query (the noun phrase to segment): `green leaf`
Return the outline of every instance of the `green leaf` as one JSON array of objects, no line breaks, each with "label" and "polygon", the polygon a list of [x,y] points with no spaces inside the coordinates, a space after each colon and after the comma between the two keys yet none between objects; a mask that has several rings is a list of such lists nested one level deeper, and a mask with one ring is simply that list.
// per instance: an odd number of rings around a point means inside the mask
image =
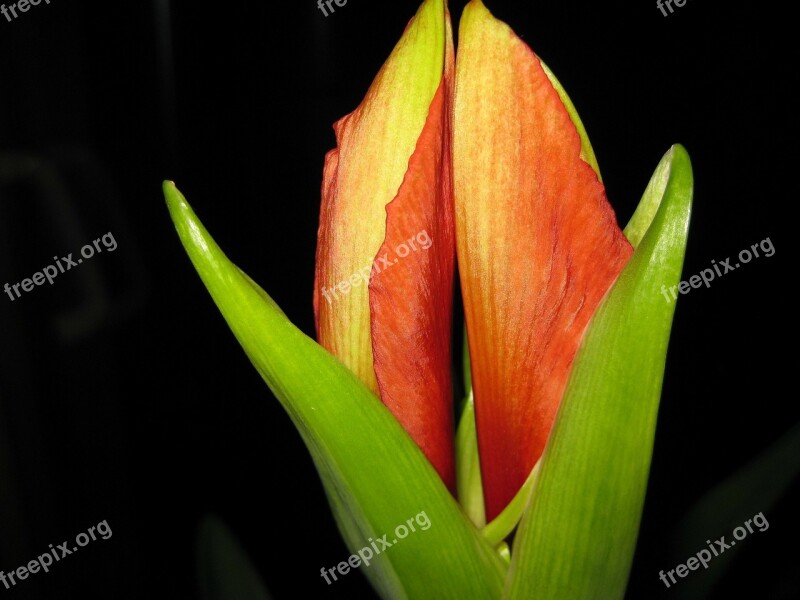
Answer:
[{"label": "green leaf", "polygon": [[200,524],[197,541],[197,562],[201,596],[202,600],[270,600],[270,596],[261,578],[244,550],[225,524],[215,516],[207,515]]},{"label": "green leaf", "polygon": [[635,226],[636,230],[646,230],[627,265],[593,317],[577,355],[551,436],[542,458],[531,501],[515,537],[507,593],[507,599],[620,599],[624,596],[637,537],[648,477],[665,362],[675,304],[662,296],[661,287],[675,285],[680,279],[691,211],[693,180],[689,157],[681,145],[674,146],[666,153],[642,202],[651,204],[655,195],[660,201],[648,227]]},{"label": "green leaf", "polygon": [[623,232],[629,241],[634,247],[638,247],[649,228],[662,202],[662,198],[672,169],[672,162],[668,160],[662,160],[657,166],[634,213],[625,228]]},{"label": "green leaf", "polygon": [[[724,534],[730,539],[732,530],[760,512],[769,524],[770,512],[800,475],[800,422],[743,467],[705,494],[680,522],[675,531],[677,540],[670,567],[686,560],[704,547],[704,540],[717,539]],[[741,550],[747,547],[744,543],[728,550],[714,559],[713,568],[699,570],[681,586],[681,596],[687,600],[700,600],[709,597],[715,586],[730,567]]]},{"label": "green leaf", "polygon": [[465,395],[458,418],[458,423],[455,440],[455,450],[457,493],[459,503],[474,525],[480,528],[486,526],[485,510],[477,440],[474,400],[472,387],[469,348],[466,324],[463,328],[462,370]]},{"label": "green leaf", "polygon": [[[463,513],[427,459],[387,409],[346,367],[293,325],[264,291],[227,259],[171,181],[163,184],[169,210],[183,245],[210,294],[251,361],[289,415],[312,455],[339,527],[351,552],[370,548],[370,542],[385,535],[392,546],[374,554],[373,561],[358,568],[384,598],[415,599],[436,598],[457,600],[499,598],[507,567]],[[416,531],[399,540],[398,529],[414,519]],[[321,566],[309,566],[310,574],[319,576]],[[426,530],[421,529],[426,519],[430,523]]]},{"label": "green leaf", "polygon": [[533,487],[538,473],[540,462],[537,462],[526,480],[514,497],[498,516],[480,530],[482,534],[494,547],[500,545],[511,533],[518,524],[529,504]]},{"label": "green leaf", "polygon": [[472,392],[471,367],[467,331],[464,323],[463,330],[462,366],[463,372],[463,382],[465,390],[465,397],[469,397]]},{"label": "green leaf", "polygon": [[[478,451],[474,401],[472,390],[469,385],[469,392],[465,401],[455,438],[457,491],[459,502],[462,508],[476,527],[482,527],[486,524],[485,509]],[[469,365],[466,358],[465,364]]]},{"label": "green leaf", "polygon": [[572,121],[578,132],[581,143],[581,158],[590,165],[597,175],[598,179],[602,182],[602,178],[597,160],[589,139],[588,135],[576,109],[566,91],[553,73],[540,57],[539,60],[544,72],[558,94]]},{"label": "green leaf", "polygon": [[464,400],[455,440],[456,452],[457,484],[458,499],[462,508],[492,546],[498,547],[501,553],[507,560],[508,546],[502,542],[511,533],[518,523],[528,503],[534,479],[538,469],[534,468],[525,483],[506,508],[490,524],[486,523],[484,500],[477,439],[474,399],[470,374],[470,362],[466,331],[464,332],[463,359],[464,381],[468,396]]}]

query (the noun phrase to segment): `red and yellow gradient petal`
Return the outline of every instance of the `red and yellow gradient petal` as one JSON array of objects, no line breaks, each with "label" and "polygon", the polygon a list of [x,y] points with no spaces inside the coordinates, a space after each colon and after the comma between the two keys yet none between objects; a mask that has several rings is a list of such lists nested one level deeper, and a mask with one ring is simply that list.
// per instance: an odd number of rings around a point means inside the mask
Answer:
[{"label": "red and yellow gradient petal", "polygon": [[448,20],[444,78],[431,106],[430,114],[410,163],[407,175],[397,196],[387,207],[387,236],[377,256],[387,258],[392,267],[373,275],[370,285],[371,320],[375,369],[382,399],[433,463],[450,489],[455,490],[454,439],[451,372],[453,286],[455,251],[453,212],[450,115],[454,72],[452,38]]},{"label": "red and yellow gradient petal", "polygon": [[319,342],[353,371],[385,403],[430,460],[450,489],[454,488],[453,427],[450,365],[454,244],[451,163],[449,159],[451,91],[454,71],[451,27],[443,0],[426,0],[412,20],[359,107],[336,124],[337,147],[326,156],[317,255],[314,302]]},{"label": "red and yellow gradient petal", "polygon": [[472,0],[465,9],[460,26],[454,105],[453,155],[457,253],[464,299],[475,399],[477,428],[487,519],[495,518],[519,490],[540,457],[548,438],[583,332],[598,305],[633,251],[620,229],[596,173],[581,157],[581,141],[568,113],[534,53],[505,24],[495,19],[479,0]]}]

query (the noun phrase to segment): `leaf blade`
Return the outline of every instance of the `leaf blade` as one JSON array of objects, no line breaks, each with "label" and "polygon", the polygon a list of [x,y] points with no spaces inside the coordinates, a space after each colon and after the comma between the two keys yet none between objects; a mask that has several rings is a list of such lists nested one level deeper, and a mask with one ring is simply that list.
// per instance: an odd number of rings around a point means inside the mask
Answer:
[{"label": "leaf blade", "polygon": [[197,544],[197,565],[201,596],[205,600],[272,600],[265,585],[249,557],[233,534],[220,519],[212,515],[205,515],[198,529]]},{"label": "leaf blade", "polygon": [[626,268],[593,317],[578,352],[562,404],[544,454],[531,505],[524,516],[516,537],[506,597],[512,600],[534,597],[543,600],[567,597],[615,599],[624,596],[637,537],[652,452],[658,406],[674,306],[660,295],[659,285],[672,285],[680,279],[691,211],[693,179],[688,154],[677,144],[661,159],[670,165],[659,208]]},{"label": "leaf blade", "polygon": [[381,554],[363,572],[384,598],[427,598],[431,592],[438,598],[499,598],[506,567],[467,519],[427,459],[380,400],[341,363],[292,324],[265,292],[230,262],[205,229],[175,185],[165,181],[164,194],[178,234],[201,279],[251,361],[286,410],[312,454],[341,531],[351,551],[368,545],[367,540],[389,533],[423,510],[431,524],[428,530],[416,532]]}]

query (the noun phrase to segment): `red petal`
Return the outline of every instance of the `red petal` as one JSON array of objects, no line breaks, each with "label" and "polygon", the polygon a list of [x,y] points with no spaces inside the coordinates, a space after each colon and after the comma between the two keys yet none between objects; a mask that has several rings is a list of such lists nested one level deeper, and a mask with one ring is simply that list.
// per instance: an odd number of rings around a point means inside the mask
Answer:
[{"label": "red petal", "polygon": [[377,76],[361,106],[336,124],[337,148],[326,157],[318,246],[314,304],[319,342],[343,362],[386,403],[452,489],[454,485],[452,403],[450,384],[450,350],[454,248],[451,163],[449,159],[449,118],[453,64],[452,34],[448,15],[441,0],[426,0]]},{"label": "red petal", "polygon": [[409,163],[409,169],[397,196],[387,207],[386,238],[376,258],[378,266],[374,271],[369,285],[374,363],[382,400],[421,448],[451,490],[455,490],[455,479],[451,374],[452,311],[454,267],[454,237],[449,110],[453,77],[452,42],[448,17],[448,40],[444,79],[434,98],[428,119]]},{"label": "red petal", "polygon": [[494,19],[481,3],[473,0],[466,8],[461,21],[455,95],[454,162],[457,250],[466,312],[483,483],[488,520],[498,515],[521,487],[541,455],[551,429],[581,337],[596,308],[633,251],[618,227],[601,182],[589,165],[580,158],[581,146],[576,128],[533,52],[504,24]]},{"label": "red petal", "polygon": [[376,77],[358,108],[335,124],[337,148],[326,155],[316,264],[314,305],[319,342],[353,371],[355,375],[377,394],[378,390],[373,363],[367,283],[370,275],[370,266],[386,237],[386,206],[397,195],[430,112],[430,106],[442,81],[445,52],[445,12],[441,1],[425,0]]}]

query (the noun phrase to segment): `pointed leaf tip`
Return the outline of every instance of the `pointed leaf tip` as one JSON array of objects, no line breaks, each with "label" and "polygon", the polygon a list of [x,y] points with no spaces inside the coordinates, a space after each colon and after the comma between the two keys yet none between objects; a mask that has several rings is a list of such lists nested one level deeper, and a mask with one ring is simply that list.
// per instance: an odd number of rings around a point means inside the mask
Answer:
[{"label": "pointed leaf tip", "polygon": [[368,538],[378,539],[424,511],[431,524],[428,530],[410,535],[381,555],[362,572],[384,598],[420,599],[428,597],[457,600],[499,597],[507,567],[468,520],[427,459],[389,411],[343,364],[292,324],[263,290],[226,258],[175,186],[165,185],[165,194],[171,215],[185,249],[223,316],[251,361],[289,415],[312,455],[342,535],[353,553],[368,544]]}]

